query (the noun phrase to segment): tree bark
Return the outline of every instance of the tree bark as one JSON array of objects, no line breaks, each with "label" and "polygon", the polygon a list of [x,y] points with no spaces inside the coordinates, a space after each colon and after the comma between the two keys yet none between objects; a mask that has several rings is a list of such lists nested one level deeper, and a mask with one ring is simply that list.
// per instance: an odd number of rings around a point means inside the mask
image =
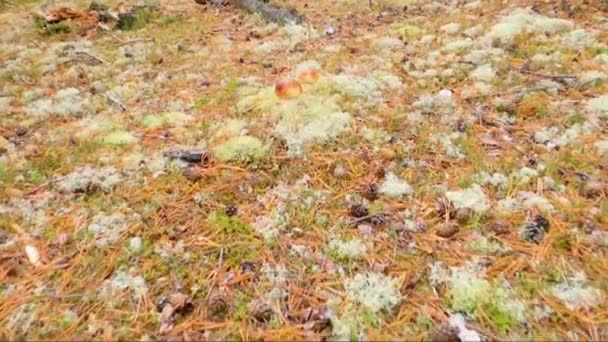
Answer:
[{"label": "tree bark", "polygon": [[[298,24],[302,22],[302,18],[295,9],[285,9],[276,7],[259,0],[227,0],[228,3],[236,7],[249,12],[260,14],[265,20],[283,24]],[[193,0],[199,4],[205,4],[210,3],[214,5],[219,5],[225,1],[221,0]]]}]

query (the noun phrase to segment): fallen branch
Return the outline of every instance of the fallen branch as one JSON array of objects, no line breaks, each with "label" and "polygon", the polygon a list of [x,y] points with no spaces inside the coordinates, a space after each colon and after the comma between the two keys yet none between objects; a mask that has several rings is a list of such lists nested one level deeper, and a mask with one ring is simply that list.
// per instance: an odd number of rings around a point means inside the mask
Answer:
[{"label": "fallen branch", "polygon": [[105,61],[101,58],[97,56],[90,52],[83,50],[79,51],[77,51],[76,54],[84,55],[88,56],[101,64],[105,64]]}]

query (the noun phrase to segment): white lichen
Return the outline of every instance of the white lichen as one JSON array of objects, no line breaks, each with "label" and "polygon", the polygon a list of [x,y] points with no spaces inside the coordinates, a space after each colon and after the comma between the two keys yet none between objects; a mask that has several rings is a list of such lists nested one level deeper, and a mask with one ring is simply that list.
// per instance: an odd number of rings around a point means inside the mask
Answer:
[{"label": "white lichen", "polygon": [[509,250],[509,248],[504,246],[497,241],[489,238],[480,234],[474,234],[474,238],[467,244],[467,248],[473,251],[485,254],[492,255],[503,253]]},{"label": "white lichen", "polygon": [[45,119],[50,116],[58,116],[62,117],[69,116],[80,116],[85,115],[89,104],[87,99],[83,97],[78,89],[74,88],[66,88],[59,91],[52,97],[39,99],[27,104],[25,108],[25,112],[37,119]]},{"label": "white lichen", "polygon": [[384,182],[380,186],[378,191],[382,194],[386,195],[390,197],[398,198],[407,195],[412,195],[413,191],[412,187],[408,183],[401,179],[393,173],[389,171],[386,175]]},{"label": "white lichen", "polygon": [[112,167],[107,167],[99,169],[87,165],[77,169],[73,172],[60,178],[60,179],[57,183],[58,188],[63,192],[71,193],[88,192],[93,191],[98,189],[102,191],[109,191],[122,181],[122,176]]},{"label": "white lichen", "polygon": [[496,72],[493,67],[489,64],[485,64],[478,67],[474,70],[471,72],[470,76],[473,80],[482,82],[491,83],[496,77]]},{"label": "white lichen", "polygon": [[586,286],[587,280],[585,274],[582,272],[578,272],[566,281],[553,286],[550,292],[556,297],[570,310],[578,310],[580,309],[587,310],[603,303],[604,296],[600,290],[591,286]]},{"label": "white lichen", "polygon": [[340,257],[350,259],[360,259],[367,252],[367,248],[365,244],[359,239],[353,239],[346,241],[341,240],[337,239],[332,239],[329,243],[329,248],[333,251]]},{"label": "white lichen", "polygon": [[119,269],[112,278],[104,281],[99,291],[101,296],[107,299],[106,303],[111,306],[113,306],[115,300],[120,300],[121,294],[128,289],[132,294],[133,300],[140,300],[142,296],[146,294],[148,290],[145,280],[142,276],[134,276],[131,271],[128,271],[124,269]]},{"label": "white lichen", "polygon": [[581,28],[570,32],[562,38],[560,42],[562,47],[577,50],[583,49],[591,46],[596,43],[596,32],[590,32],[586,30]]},{"label": "white lichen", "polygon": [[554,207],[549,200],[541,196],[531,192],[520,191],[517,196],[520,202],[521,207],[527,209],[531,209],[536,208],[546,212],[552,212],[555,210]]},{"label": "white lichen", "polygon": [[608,154],[608,140],[600,140],[602,141],[597,141],[594,145],[594,146],[600,154]]},{"label": "white lichen", "polygon": [[601,95],[601,96],[588,100],[586,106],[587,110],[593,113],[597,114],[603,117],[608,117],[608,95]]},{"label": "white lichen", "polygon": [[475,210],[473,211],[482,212],[488,209],[489,205],[486,197],[481,186],[477,184],[473,184],[472,186],[464,190],[460,191],[450,191],[446,192],[446,197],[452,204],[456,209],[465,208],[469,208]]},{"label": "white lichen", "polygon": [[479,173],[474,176],[474,180],[484,186],[488,185],[492,186],[496,188],[503,189],[508,185],[508,177],[503,174],[504,173],[495,172],[491,174],[485,171]]},{"label": "white lichen", "polygon": [[491,29],[486,35],[487,38],[498,41],[505,44],[513,41],[515,37],[524,32],[535,33],[543,33],[548,35],[552,35],[573,29],[574,24],[568,20],[546,17],[535,13],[529,9],[515,8],[509,15],[502,17],[500,21],[495,25]]},{"label": "white lichen", "polygon": [[476,317],[478,308],[485,306],[492,306],[493,309],[512,318],[516,322],[521,323],[526,322],[527,316],[527,309],[524,303],[515,297],[512,290],[507,282],[503,280],[499,280],[492,283],[483,277],[484,269],[475,261],[469,261],[459,267],[451,267],[447,271],[440,262],[431,265],[430,280],[434,287],[445,283],[448,286],[449,302],[451,308],[456,311],[464,313],[472,317]]},{"label": "white lichen", "polygon": [[259,235],[268,243],[274,242],[274,241],[279,233],[279,227],[276,221],[270,217],[266,216],[258,216],[251,225]]},{"label": "white lichen", "polygon": [[400,302],[401,296],[397,288],[398,280],[375,272],[357,273],[355,277],[346,281],[345,286],[349,300],[360,304],[372,313],[377,313],[383,311],[388,311]]},{"label": "white lichen", "polygon": [[109,215],[103,214],[97,214],[92,220],[90,224],[88,225],[87,230],[94,235],[96,245],[99,247],[105,247],[112,244],[118,240],[120,236],[127,228],[127,218],[121,214],[113,214]]},{"label": "white lichen", "polygon": [[229,139],[225,142],[215,147],[214,152],[215,157],[222,161],[239,161],[246,162],[255,161],[263,158],[266,153],[268,148],[257,138],[250,136],[237,136]]}]

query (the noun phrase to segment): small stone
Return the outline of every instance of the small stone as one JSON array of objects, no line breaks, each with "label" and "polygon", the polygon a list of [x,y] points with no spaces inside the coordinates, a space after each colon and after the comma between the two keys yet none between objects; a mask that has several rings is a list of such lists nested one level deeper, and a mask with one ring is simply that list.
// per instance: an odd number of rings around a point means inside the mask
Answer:
[{"label": "small stone", "polygon": [[592,198],[601,196],[606,192],[606,188],[607,188],[605,183],[598,181],[589,181],[584,184],[584,185],[581,192],[582,195],[587,198]]},{"label": "small stone", "polygon": [[492,222],[489,227],[491,231],[492,231],[497,235],[504,235],[509,233],[510,231],[510,225],[508,222],[501,220],[497,220],[493,222]]},{"label": "small stone", "polygon": [[440,237],[445,238],[449,238],[456,234],[459,230],[459,226],[456,224],[452,222],[445,222],[447,223],[442,223],[438,228],[436,234]]},{"label": "small stone", "polygon": [[247,309],[249,314],[256,320],[260,322],[265,322],[269,321],[273,313],[273,311],[269,304],[266,301],[257,299],[259,300],[254,300],[247,305]]},{"label": "small stone", "polygon": [[460,224],[464,224],[470,219],[473,214],[473,210],[470,208],[461,208],[456,211],[456,215],[455,217],[458,223]]},{"label": "small stone", "polygon": [[192,167],[186,167],[182,173],[185,178],[192,182],[196,182],[200,180],[202,177],[202,176],[198,170],[196,168]]}]

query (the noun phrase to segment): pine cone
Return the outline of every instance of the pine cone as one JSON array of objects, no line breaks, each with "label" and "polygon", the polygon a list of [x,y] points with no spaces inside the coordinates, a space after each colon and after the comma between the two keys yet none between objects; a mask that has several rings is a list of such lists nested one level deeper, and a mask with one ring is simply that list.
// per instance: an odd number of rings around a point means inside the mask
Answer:
[{"label": "pine cone", "polygon": [[223,291],[219,290],[211,293],[208,299],[208,310],[209,314],[215,317],[220,317],[224,316],[227,312],[229,308],[229,301],[226,295]]},{"label": "pine cone", "polygon": [[240,269],[242,273],[254,273],[256,268],[255,264],[251,262],[247,261],[245,261],[240,264]]},{"label": "pine cone", "polygon": [[460,342],[458,335],[459,332],[457,328],[450,325],[446,323],[447,324],[442,324],[438,326],[432,331],[430,336],[430,340],[434,342]]},{"label": "pine cone", "polygon": [[254,300],[248,304],[247,308],[250,315],[256,320],[260,322],[267,322],[272,317],[273,311],[269,304],[265,301],[261,300]]},{"label": "pine cone", "polygon": [[370,219],[371,224],[377,226],[378,226],[382,225],[386,223],[387,219],[386,215],[382,214],[383,213],[380,213],[373,215]]},{"label": "pine cone", "polygon": [[352,217],[359,218],[364,217],[369,215],[369,211],[368,210],[364,205],[360,204],[355,204],[350,207],[350,214]]},{"label": "pine cone", "polygon": [[456,224],[452,222],[448,222],[441,224],[438,228],[436,234],[440,237],[445,238],[449,238],[451,237],[459,231],[459,226]]},{"label": "pine cone", "polygon": [[379,198],[379,188],[377,184],[375,183],[368,183],[363,186],[362,192],[362,196],[368,200],[373,201]]},{"label": "pine cone", "polygon": [[456,211],[456,213],[455,217],[459,224],[464,224],[470,219],[473,214],[473,210],[470,208],[461,208]]},{"label": "pine cone", "polygon": [[537,215],[529,222],[525,225],[520,232],[520,235],[522,239],[533,242],[537,244],[541,243],[543,239],[545,234],[549,229],[550,224],[548,220],[541,215]]}]

